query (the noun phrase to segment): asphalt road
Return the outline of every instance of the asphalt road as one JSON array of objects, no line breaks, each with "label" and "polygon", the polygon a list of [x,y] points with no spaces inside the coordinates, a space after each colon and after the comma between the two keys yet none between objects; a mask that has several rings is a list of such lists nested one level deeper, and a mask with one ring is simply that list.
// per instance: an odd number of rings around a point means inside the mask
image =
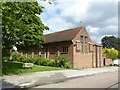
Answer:
[{"label": "asphalt road", "polygon": [[117,71],[115,72],[108,72],[94,75],[90,76],[79,77],[67,80],[67,81],[57,83],[51,84],[40,86],[34,87],[37,88],[118,88],[118,73]]}]

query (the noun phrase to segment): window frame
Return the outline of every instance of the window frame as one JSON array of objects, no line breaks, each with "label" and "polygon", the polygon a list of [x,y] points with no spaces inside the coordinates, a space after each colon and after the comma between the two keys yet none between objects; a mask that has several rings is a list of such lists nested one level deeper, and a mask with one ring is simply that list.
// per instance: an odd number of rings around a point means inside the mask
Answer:
[{"label": "window frame", "polygon": [[83,35],[80,35],[80,43],[83,43],[83,37],[84,39]]},{"label": "window frame", "polygon": [[88,37],[85,37],[84,42],[87,43],[88,41]]},{"label": "window frame", "polygon": [[56,54],[57,50],[56,51],[56,47],[52,47],[50,50],[50,54]]},{"label": "window frame", "polygon": [[62,54],[67,53],[68,53],[69,49],[68,51],[68,46],[63,46],[61,49],[61,53],[64,53]]}]

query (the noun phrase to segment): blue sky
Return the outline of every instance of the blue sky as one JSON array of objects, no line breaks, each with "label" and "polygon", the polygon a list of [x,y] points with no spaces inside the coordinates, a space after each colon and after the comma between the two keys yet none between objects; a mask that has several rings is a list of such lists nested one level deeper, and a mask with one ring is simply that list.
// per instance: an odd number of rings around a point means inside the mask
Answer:
[{"label": "blue sky", "polygon": [[88,32],[92,40],[97,42],[100,43],[101,38],[106,35],[111,35],[118,36],[118,0],[96,0],[96,3],[95,0],[57,0],[51,4],[47,4],[49,3],[47,1],[45,2],[38,0],[39,5],[41,5],[45,7],[42,14],[39,16],[44,24],[48,26],[50,29],[49,31],[45,31],[44,34],[46,34],[50,33],[64,30],[72,28],[79,27],[80,26],[80,22],[82,21]]}]

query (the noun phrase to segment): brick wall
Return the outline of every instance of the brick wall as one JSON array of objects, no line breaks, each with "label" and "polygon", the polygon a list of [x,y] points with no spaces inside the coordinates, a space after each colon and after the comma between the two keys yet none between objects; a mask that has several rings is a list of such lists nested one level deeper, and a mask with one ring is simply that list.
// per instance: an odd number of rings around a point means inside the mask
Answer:
[{"label": "brick wall", "polygon": [[[73,40],[73,43],[76,45],[73,45],[73,67],[76,68],[81,68],[92,67],[92,53],[89,52],[89,42],[91,42],[91,40],[88,34],[85,29],[86,28],[82,28],[82,29],[78,34]],[[83,37],[82,43],[80,40],[80,36],[84,36]],[[87,42],[85,42],[85,37],[87,37]]]},{"label": "brick wall", "polygon": [[113,66],[113,62],[112,59],[106,59],[105,63],[106,67],[107,65],[111,65],[112,64]]}]

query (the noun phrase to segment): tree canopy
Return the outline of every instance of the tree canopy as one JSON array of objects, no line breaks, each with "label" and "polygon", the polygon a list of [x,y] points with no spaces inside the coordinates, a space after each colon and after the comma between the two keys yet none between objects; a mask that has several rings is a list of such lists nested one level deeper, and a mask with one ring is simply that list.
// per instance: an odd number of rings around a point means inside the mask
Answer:
[{"label": "tree canopy", "polygon": [[118,58],[118,50],[113,49],[109,49],[105,48],[103,49],[103,53],[107,55],[107,58],[114,60]]},{"label": "tree canopy", "polygon": [[29,46],[33,46],[35,45],[39,47],[41,42],[44,42],[43,33],[44,30],[48,30],[49,28],[43,24],[41,20],[37,15],[38,14],[40,15],[43,11],[44,7],[40,6],[39,6],[37,2],[4,2],[2,5],[2,26],[3,26],[2,30],[3,38],[2,36],[3,49],[6,50],[11,50],[9,49],[13,46],[11,45],[15,45],[19,47],[25,48],[25,49],[29,47]]},{"label": "tree canopy", "polygon": [[103,48],[113,48],[119,50],[119,47],[118,47],[120,40],[120,38],[118,38],[114,36],[106,36],[104,37],[103,37],[101,41],[103,46]]}]

